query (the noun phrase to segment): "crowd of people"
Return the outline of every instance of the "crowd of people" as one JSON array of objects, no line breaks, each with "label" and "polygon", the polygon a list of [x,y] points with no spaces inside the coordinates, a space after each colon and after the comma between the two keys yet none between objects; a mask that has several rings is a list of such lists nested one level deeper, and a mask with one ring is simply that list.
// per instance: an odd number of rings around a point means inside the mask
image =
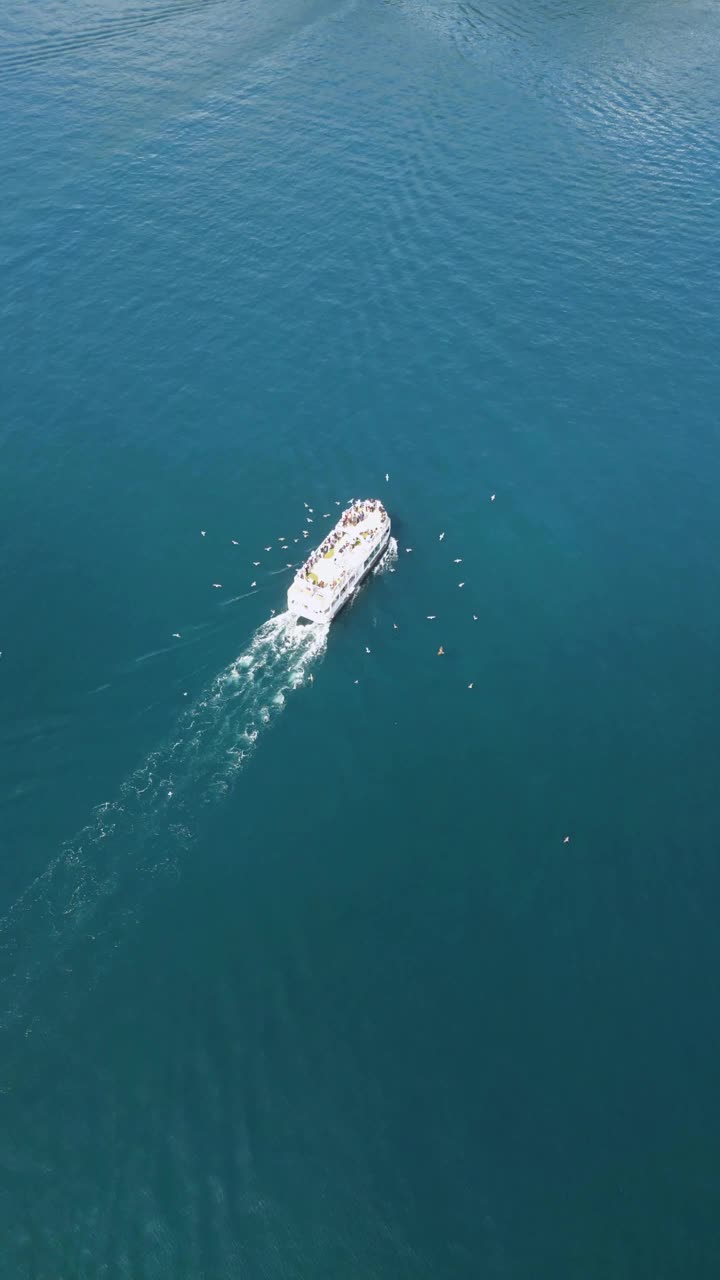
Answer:
[{"label": "crowd of people", "polygon": [[384,511],[381,503],[377,500],[359,500],[354,501],[348,509],[343,513],[342,522],[343,526],[356,525],[363,521],[365,516],[374,513],[379,510]]}]

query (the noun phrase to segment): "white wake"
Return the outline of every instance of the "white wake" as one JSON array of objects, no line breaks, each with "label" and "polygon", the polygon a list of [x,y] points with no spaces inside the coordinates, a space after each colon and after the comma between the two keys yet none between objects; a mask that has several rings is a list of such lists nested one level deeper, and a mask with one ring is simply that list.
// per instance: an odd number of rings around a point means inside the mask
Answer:
[{"label": "white wake", "polygon": [[395,572],[398,559],[398,544],[395,537],[390,537],[388,544],[387,549],[373,571],[374,574],[382,574],[386,572]]},{"label": "white wake", "polygon": [[320,624],[300,625],[287,612],[266,621],[255,633],[246,648],[181,716],[168,742],[150,755],[123,783],[116,798],[97,807],[91,821],[62,847],[58,855],[0,920],[0,1028],[24,1020],[32,1029],[34,992],[40,982],[53,990],[53,1009],[62,1002],[73,985],[71,976],[76,965],[85,986],[93,986],[130,924],[135,924],[145,898],[161,872],[174,870],[195,836],[201,808],[223,796],[250,757],[263,731],[279,715],[289,693],[303,684],[311,666],[326,649],[329,627]]}]

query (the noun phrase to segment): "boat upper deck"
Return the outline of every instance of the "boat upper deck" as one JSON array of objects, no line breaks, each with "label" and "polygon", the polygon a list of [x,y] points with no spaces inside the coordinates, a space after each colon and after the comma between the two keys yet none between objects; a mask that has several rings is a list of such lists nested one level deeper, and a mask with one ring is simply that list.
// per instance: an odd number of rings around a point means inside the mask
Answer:
[{"label": "boat upper deck", "polygon": [[343,590],[351,579],[357,578],[375,553],[389,527],[389,518],[380,500],[358,500],[345,510],[337,524],[297,572],[291,590],[298,602],[305,598],[317,605],[334,600]]}]

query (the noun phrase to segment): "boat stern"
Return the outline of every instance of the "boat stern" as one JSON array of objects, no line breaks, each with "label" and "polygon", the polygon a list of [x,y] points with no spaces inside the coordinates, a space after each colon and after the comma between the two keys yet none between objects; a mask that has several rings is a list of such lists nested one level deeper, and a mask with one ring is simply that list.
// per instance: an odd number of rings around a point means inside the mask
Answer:
[{"label": "boat stern", "polygon": [[287,598],[288,611],[297,618],[318,623],[329,623],[334,615],[329,601],[311,593],[302,583],[296,580],[289,588]]}]

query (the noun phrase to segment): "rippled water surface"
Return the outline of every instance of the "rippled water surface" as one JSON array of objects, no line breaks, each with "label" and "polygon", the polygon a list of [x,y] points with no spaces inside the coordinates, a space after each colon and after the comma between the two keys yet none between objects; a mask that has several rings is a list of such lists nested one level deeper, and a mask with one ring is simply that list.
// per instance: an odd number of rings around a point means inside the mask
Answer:
[{"label": "rippled water surface", "polygon": [[[332,0],[7,3],[0,14],[0,217],[2,400],[0,419],[0,1262],[12,1280],[508,1277],[519,1280],[704,1280],[720,1273],[717,1057],[718,746],[714,698],[720,635],[718,441],[718,7],[704,0]],[[290,570],[356,493],[384,498],[399,547],[330,630],[295,628],[283,611]]]}]

